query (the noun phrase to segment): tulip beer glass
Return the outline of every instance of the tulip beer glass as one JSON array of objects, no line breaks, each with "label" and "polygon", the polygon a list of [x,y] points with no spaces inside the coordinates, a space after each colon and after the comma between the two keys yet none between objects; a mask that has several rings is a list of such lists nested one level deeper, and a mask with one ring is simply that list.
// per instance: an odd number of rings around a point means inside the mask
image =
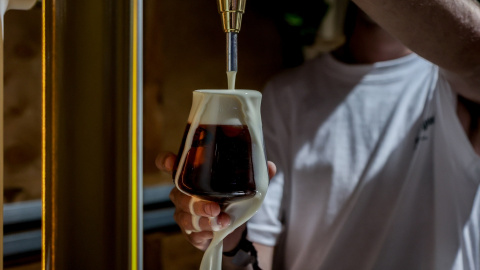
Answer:
[{"label": "tulip beer glass", "polygon": [[234,222],[223,231],[214,232],[214,238],[206,252],[200,269],[220,269],[222,245],[223,238],[236,228],[247,221],[258,209],[265,195],[268,183],[267,165],[264,148],[260,111],[261,95],[258,91],[248,90],[195,90],[193,94],[193,100],[188,122],[177,158],[173,176],[177,189],[197,199],[219,202],[223,211],[229,214]]}]

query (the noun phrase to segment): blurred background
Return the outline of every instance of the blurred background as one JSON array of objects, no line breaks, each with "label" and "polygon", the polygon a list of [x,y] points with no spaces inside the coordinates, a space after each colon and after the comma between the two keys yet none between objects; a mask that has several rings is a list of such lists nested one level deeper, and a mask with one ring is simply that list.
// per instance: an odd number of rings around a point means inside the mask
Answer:
[{"label": "blurred background", "polygon": [[[153,161],[161,150],[177,153],[190,109],[192,92],[196,89],[218,89],[227,87],[225,72],[225,36],[222,30],[220,18],[215,0],[186,1],[168,0],[144,0],[144,9],[144,161],[145,217],[150,219],[145,221],[144,254],[145,269],[197,269],[202,255],[185,241],[173,221],[171,205],[168,201],[168,192],[172,184],[171,176],[157,170]],[[31,11],[8,11],[5,18],[5,96],[4,100],[5,140],[4,156],[5,160],[5,188],[4,192],[5,212],[5,237],[4,264],[6,269],[40,269],[41,183],[41,145],[42,29],[41,6],[37,6]],[[246,9],[239,38],[239,67],[236,88],[261,90],[269,78],[286,68],[297,66],[304,61],[305,49],[313,43],[318,26],[328,7],[323,1],[283,1],[263,0],[259,1],[247,1]]]}]

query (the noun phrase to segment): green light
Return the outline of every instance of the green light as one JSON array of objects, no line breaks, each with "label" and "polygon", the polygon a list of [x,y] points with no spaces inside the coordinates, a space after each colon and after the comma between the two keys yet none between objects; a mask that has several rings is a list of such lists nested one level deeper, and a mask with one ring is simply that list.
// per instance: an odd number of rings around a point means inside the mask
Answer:
[{"label": "green light", "polygon": [[296,14],[288,13],[285,14],[285,19],[288,24],[292,26],[302,26],[303,24],[303,18],[300,16]]}]

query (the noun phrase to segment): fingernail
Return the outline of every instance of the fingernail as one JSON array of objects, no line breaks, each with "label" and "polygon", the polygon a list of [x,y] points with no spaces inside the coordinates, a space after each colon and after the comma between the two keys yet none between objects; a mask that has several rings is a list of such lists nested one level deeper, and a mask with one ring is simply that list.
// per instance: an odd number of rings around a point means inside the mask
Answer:
[{"label": "fingernail", "polygon": [[213,204],[209,203],[204,206],[204,210],[206,214],[212,217],[217,216],[218,216],[219,212],[216,208],[217,208],[215,204]]},{"label": "fingernail", "polygon": [[207,204],[204,206],[204,210],[207,215],[212,216],[213,216],[212,213],[211,204]]},{"label": "fingernail", "polygon": [[217,217],[216,222],[220,227],[220,229],[222,229],[227,227],[231,225],[231,222],[229,218],[225,215],[221,215]]}]

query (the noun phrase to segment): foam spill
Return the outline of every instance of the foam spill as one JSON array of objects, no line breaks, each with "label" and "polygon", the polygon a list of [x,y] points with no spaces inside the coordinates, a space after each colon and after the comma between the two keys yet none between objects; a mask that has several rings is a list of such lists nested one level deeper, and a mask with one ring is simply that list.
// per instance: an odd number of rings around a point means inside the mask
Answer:
[{"label": "foam spill", "polygon": [[201,231],[200,225],[199,224],[200,216],[196,215],[194,209],[194,203],[198,201],[200,201],[201,200],[195,197],[191,197],[189,203],[189,210],[192,216],[192,225],[194,228],[194,230],[186,230],[184,231],[188,234],[190,234],[193,232],[197,232]]}]

